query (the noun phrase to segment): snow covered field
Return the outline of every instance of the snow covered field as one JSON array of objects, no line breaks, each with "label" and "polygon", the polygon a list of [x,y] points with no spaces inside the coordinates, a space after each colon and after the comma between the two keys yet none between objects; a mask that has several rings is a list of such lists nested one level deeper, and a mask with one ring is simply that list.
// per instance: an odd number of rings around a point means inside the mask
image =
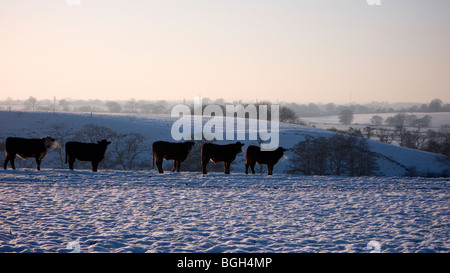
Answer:
[{"label": "snow covered field", "polygon": [[445,179],[366,177],[360,178],[322,177],[276,174],[271,177],[263,175],[178,173],[158,174],[153,171],[141,171],[135,172],[103,170],[98,173],[82,170],[77,171],[44,169],[40,171],[23,169],[2,171],[0,177],[0,252],[67,252],[66,246],[69,242],[78,241],[82,252],[304,252],[369,252],[366,245],[373,239],[381,244],[381,252],[448,252],[450,248],[450,223],[449,180]]},{"label": "snow covered field", "polygon": [[[338,115],[333,115],[331,116],[309,117],[302,117],[301,119],[309,124],[314,125],[320,128],[342,128],[346,129],[349,126],[343,126],[339,121]],[[430,129],[438,130],[440,126],[450,124],[450,112],[435,112],[431,113],[415,112],[407,112],[404,114],[411,115],[416,115],[419,119],[426,115],[428,115],[432,117]],[[370,124],[371,118],[375,115],[381,116],[384,122],[388,117],[392,117],[396,115],[396,113],[379,113],[375,114],[354,114],[354,119],[351,126],[356,128],[360,127],[364,127]]]},{"label": "snow covered field", "polygon": [[[448,169],[448,163],[437,160],[437,155],[369,140],[370,149],[379,154],[378,163],[381,169],[379,177],[323,177],[286,174],[292,156],[288,151],[275,167],[273,176],[243,174],[243,153],[231,166],[231,176],[212,172],[206,175],[188,172],[159,174],[151,170],[151,154],[145,154],[149,166],[142,170],[128,171],[99,169],[99,173],[93,173],[88,169],[62,170],[57,152],[51,150],[42,163],[40,172],[26,165],[14,170],[0,170],[0,252],[68,252],[66,244],[77,241],[82,252],[369,252],[367,244],[374,240],[381,244],[381,252],[450,252],[450,181],[446,178],[405,178],[405,167],[413,167],[419,175],[428,173],[439,174]],[[175,119],[165,116],[51,113],[0,112],[0,141],[8,136],[41,137],[51,134],[53,125],[66,124],[75,131],[87,124],[101,125],[123,133],[137,132],[146,136],[149,143],[158,140],[170,140],[170,129]],[[330,136],[332,132],[320,129],[289,124],[280,124],[280,145],[287,149],[308,137]],[[247,145],[256,143],[244,141]]]}]

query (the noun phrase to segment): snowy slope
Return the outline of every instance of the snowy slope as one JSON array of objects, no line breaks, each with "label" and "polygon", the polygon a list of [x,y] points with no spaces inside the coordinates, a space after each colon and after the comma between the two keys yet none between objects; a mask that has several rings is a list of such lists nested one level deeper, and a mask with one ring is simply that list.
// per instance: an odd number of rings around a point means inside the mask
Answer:
[{"label": "snowy slope", "polygon": [[[0,115],[0,141],[4,141],[9,136],[32,137],[39,138],[47,135],[51,135],[53,131],[52,127],[56,125],[67,125],[74,131],[79,131],[84,125],[93,124],[107,127],[124,134],[134,132],[144,135],[148,145],[157,140],[173,141],[171,134],[171,128],[176,118],[172,118],[168,115],[157,115],[103,114],[58,113],[36,112],[8,112],[2,111]],[[413,168],[417,175],[429,175],[438,176],[448,169],[447,165],[437,160],[438,156],[434,154],[405,148],[373,141],[368,141],[373,152],[380,154],[378,161],[381,171],[381,175],[390,176],[404,176],[407,172],[406,168]],[[318,137],[323,136],[330,136],[335,133],[321,129],[297,125],[280,123],[280,147],[291,148],[300,141],[304,140],[306,136]],[[61,168],[57,154],[53,151],[43,160],[42,168]],[[275,172],[286,172],[290,163],[289,159],[292,155],[288,151],[275,168]],[[240,154],[232,165],[232,172],[244,172],[244,154]],[[145,157],[149,167],[151,167],[151,156],[150,151]],[[257,145],[257,141],[244,140],[243,143]],[[225,143],[228,141],[222,141],[218,143]],[[209,119],[204,119],[204,123]]]}]

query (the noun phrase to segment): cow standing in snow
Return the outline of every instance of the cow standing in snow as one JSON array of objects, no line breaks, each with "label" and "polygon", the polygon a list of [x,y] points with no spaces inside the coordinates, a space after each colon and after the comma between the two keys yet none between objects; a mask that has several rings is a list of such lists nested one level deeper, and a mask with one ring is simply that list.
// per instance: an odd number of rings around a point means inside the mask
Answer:
[{"label": "cow standing in snow", "polygon": [[65,148],[66,152],[65,163],[69,163],[70,170],[73,170],[75,160],[77,159],[81,161],[91,161],[92,165],[92,172],[97,172],[98,165],[101,160],[103,160],[108,145],[112,143],[104,139],[95,143],[85,143],[73,141],[66,142]]},{"label": "cow standing in snow", "polygon": [[260,165],[266,164],[268,168],[268,175],[272,175],[274,166],[279,160],[283,155],[286,149],[279,147],[273,151],[261,151],[260,147],[255,146],[251,145],[246,149],[245,160],[245,173],[248,174],[248,167],[250,166],[252,173],[255,174],[254,166],[257,162]]},{"label": "cow standing in snow", "polygon": [[239,142],[233,143],[235,144],[219,145],[210,143],[206,143],[202,146],[201,153],[201,162],[202,166],[203,174],[207,174],[206,167],[210,159],[214,163],[224,161],[224,174],[230,174],[230,167],[231,163],[236,159],[237,154],[242,152],[242,148],[245,144]]},{"label": "cow standing in snow", "polygon": [[53,144],[55,140],[49,136],[39,139],[29,139],[14,137],[8,137],[6,140],[6,152],[4,164],[4,168],[6,171],[8,161],[10,161],[12,169],[16,169],[15,168],[14,160],[16,155],[23,159],[34,157],[36,161],[37,166],[37,170],[41,170],[40,169],[41,160],[47,155],[48,150]]},{"label": "cow standing in snow", "polygon": [[176,169],[179,173],[181,164],[181,163],[185,161],[188,155],[195,143],[190,141],[186,142],[174,143],[163,141],[157,141],[152,144],[152,149],[153,153],[152,160],[153,161],[152,166],[153,170],[155,163],[155,159],[159,173],[163,173],[163,167],[162,169],[163,160],[174,160],[174,163],[172,171],[173,173]]}]

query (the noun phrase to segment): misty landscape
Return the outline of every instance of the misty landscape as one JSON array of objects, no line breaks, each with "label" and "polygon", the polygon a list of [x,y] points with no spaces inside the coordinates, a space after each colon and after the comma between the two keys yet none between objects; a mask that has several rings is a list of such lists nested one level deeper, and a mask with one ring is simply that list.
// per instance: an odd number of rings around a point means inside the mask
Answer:
[{"label": "misty landscape", "polygon": [[[341,170],[312,165],[321,163],[330,166],[329,162],[313,159],[320,154],[331,161],[337,160],[345,165],[345,158],[334,159],[332,155],[326,155],[325,151],[338,150],[341,144],[343,147],[354,146],[363,156],[350,156],[349,158],[357,157],[367,164],[366,170],[354,171],[344,171],[342,174],[351,176],[376,175],[378,168],[372,152],[367,147],[367,139],[398,146],[443,155],[441,160],[445,162],[450,154],[450,104],[435,99],[428,103],[418,104],[404,103],[394,104],[384,103],[336,105],[332,103],[324,105],[311,103],[306,105],[294,103],[280,103],[280,122],[324,129],[339,134],[332,138],[308,138],[292,147],[296,149],[296,157],[290,159],[297,163],[302,162],[309,166],[306,170],[294,165],[284,172],[323,175],[341,175]],[[180,103],[190,105],[193,114],[193,102],[185,100],[181,102],[157,101],[137,101],[133,99],[129,101],[91,101],[49,100],[39,101],[33,97],[23,101],[13,100],[0,101],[0,107],[11,113],[17,112],[19,116],[34,111],[50,116],[49,121],[45,122],[49,129],[41,134],[55,136],[61,145],[56,148],[60,161],[58,167],[63,168],[64,141],[73,140],[88,142],[96,142],[102,139],[111,139],[113,143],[101,165],[105,168],[128,170],[146,169],[151,153],[151,142],[159,140],[148,136],[145,130],[131,131],[104,126],[101,122],[91,123],[87,120],[85,124],[76,128],[73,123],[69,126],[66,122],[51,121],[53,115],[75,113],[93,116],[104,116],[111,113],[111,117],[119,115],[129,116],[130,121],[144,119],[150,116],[169,117],[172,107]],[[227,102],[223,99],[211,100],[203,97],[203,108],[208,104],[218,105],[224,109],[226,104],[247,104],[243,102]],[[183,166],[186,171],[199,171],[201,166],[189,158]],[[448,169],[443,169],[441,173],[427,174],[433,176],[448,176]],[[206,140],[202,140],[197,143],[193,153],[200,153],[200,147]],[[415,169],[405,168],[409,175],[414,175]],[[0,141],[0,151],[5,151],[5,143]],[[351,152],[344,148],[346,155]],[[269,105],[268,101],[259,103]],[[86,167],[87,163],[79,162]],[[312,146],[309,150],[305,145]],[[310,163],[306,162],[310,158]]]},{"label": "misty landscape", "polygon": [[[256,166],[256,175],[244,174],[244,155],[240,153],[231,165],[231,175],[223,174],[223,164],[210,164],[208,175],[201,175],[200,155],[202,142],[198,140],[179,172],[171,173],[172,161],[164,161],[165,174],[159,174],[151,168],[151,143],[158,140],[171,140],[170,127],[175,119],[166,114],[134,114],[2,111],[0,115],[0,124],[6,124],[1,133],[1,140],[18,132],[24,137],[51,135],[58,141],[42,161],[42,169],[36,172],[34,159],[16,160],[16,170],[3,170],[0,177],[1,186],[2,228],[0,235],[2,252],[68,252],[66,245],[76,242],[80,252],[356,252],[368,252],[367,244],[373,240],[382,241],[381,252],[447,252],[449,248],[447,237],[449,228],[448,215],[448,186],[449,165],[448,156],[401,147],[395,134],[390,144],[369,137],[360,129],[321,130],[317,120],[314,127],[291,123],[280,123],[280,144],[289,149],[275,166],[273,176],[268,176],[266,166]],[[75,171],[70,171],[64,161],[64,143],[71,140],[94,142],[107,137],[111,142],[97,173],[92,172],[89,162],[75,161]],[[443,112],[426,114],[434,117],[437,127],[428,126],[441,134]],[[438,145],[447,145],[444,132]],[[397,129],[384,124],[394,135]],[[246,140],[245,146],[259,143]],[[414,132],[418,128],[404,125]],[[24,125],[27,129],[26,133],[20,130]],[[361,124],[363,129],[371,123]]]},{"label": "misty landscape", "polygon": [[[276,253],[450,253],[450,79],[448,75],[450,60],[450,2],[442,0],[420,1],[300,1],[200,1],[159,0],[107,1],[59,0],[55,1],[1,1],[0,6],[0,75],[0,157],[3,167],[0,171],[0,253],[147,253],[145,257],[157,257],[158,253],[211,253],[268,254]],[[203,272],[207,269],[178,263],[164,266],[174,269],[193,269]],[[277,271],[275,256],[273,266],[260,263],[245,266]]]},{"label": "misty landscape", "polygon": [[[244,154],[238,154],[231,166],[231,175],[223,174],[223,164],[210,164],[208,174],[201,175],[201,145],[212,141],[197,141],[178,172],[172,173],[172,161],[164,161],[164,175],[152,168],[152,143],[161,140],[171,141],[170,128],[176,119],[165,113],[139,113],[137,106],[134,113],[51,111],[9,110],[0,112],[1,150],[5,150],[5,139],[10,136],[35,137],[50,135],[57,140],[42,162],[42,169],[36,172],[34,159],[16,160],[16,170],[3,170],[0,177],[3,210],[0,251],[5,252],[75,252],[67,244],[75,242],[79,252],[359,252],[368,252],[367,244],[372,241],[382,242],[380,252],[447,252],[450,247],[447,238],[449,230],[448,195],[450,167],[448,154],[449,140],[448,122],[450,113],[442,110],[446,105],[440,103],[441,112],[401,112],[352,114],[350,123],[344,121],[341,114],[301,118],[294,110],[280,111],[281,120],[287,112],[290,119],[280,123],[280,145],[288,150],[275,166],[273,175],[268,176],[266,165],[256,166],[256,175],[244,174]],[[64,143],[75,140],[94,144],[103,138],[111,141],[97,173],[92,172],[89,162],[76,161],[74,171],[69,170],[65,159]],[[244,140],[245,146],[258,145],[258,141]],[[256,130],[247,123],[246,132]],[[223,139],[212,143],[231,143]],[[203,116],[203,125],[210,119]]]}]

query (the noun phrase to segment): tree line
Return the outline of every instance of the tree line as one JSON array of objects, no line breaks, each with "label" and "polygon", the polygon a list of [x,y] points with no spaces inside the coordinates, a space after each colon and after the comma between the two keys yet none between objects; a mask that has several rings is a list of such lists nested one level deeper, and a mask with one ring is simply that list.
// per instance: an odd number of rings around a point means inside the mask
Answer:
[{"label": "tree line", "polygon": [[[63,99],[43,100],[39,100],[32,96],[25,100],[14,100],[10,99],[0,102],[5,110],[57,111],[91,112],[131,113],[168,114],[174,105],[182,103],[187,105],[192,103],[186,100],[180,101],[154,100],[155,101],[130,99],[125,101],[101,100],[69,100]],[[441,99],[437,98],[428,103],[415,104],[399,103],[376,103],[339,105],[334,103],[315,103],[303,104],[291,102],[284,102],[276,103],[287,111],[291,111],[298,117],[308,117],[332,115],[337,115],[345,110],[349,110],[356,114],[373,113],[412,112],[450,112],[450,103],[444,103]],[[233,104],[244,104],[248,103],[259,104],[265,103],[271,104],[271,102],[243,102],[239,101],[227,102],[223,99],[215,99],[203,98],[204,104],[214,104],[218,105]]]},{"label": "tree line", "polygon": [[375,115],[370,119],[370,124],[362,128],[357,128],[351,127],[347,129],[341,130],[334,128],[328,129],[334,132],[362,138],[375,140],[389,144],[396,144],[403,147],[422,150],[447,156],[450,156],[450,125],[446,124],[441,126],[435,130],[429,128],[432,123],[432,117],[428,115],[418,118],[415,114],[397,113],[396,115],[386,118],[383,123],[383,119],[380,115]]}]

